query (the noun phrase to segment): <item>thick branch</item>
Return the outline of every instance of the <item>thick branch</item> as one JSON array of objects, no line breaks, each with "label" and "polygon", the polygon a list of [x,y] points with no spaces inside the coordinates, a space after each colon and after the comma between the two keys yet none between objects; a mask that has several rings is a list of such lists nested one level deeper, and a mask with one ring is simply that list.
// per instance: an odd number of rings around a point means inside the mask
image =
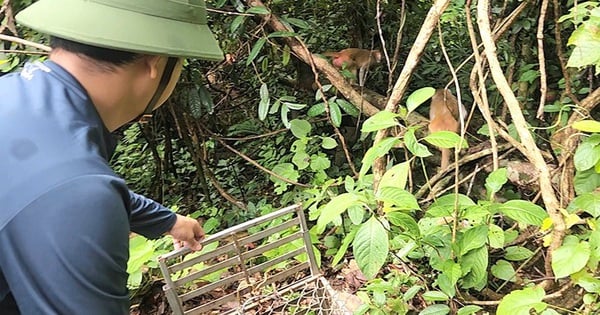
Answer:
[{"label": "thick branch", "polygon": [[[551,263],[553,251],[561,246],[565,233],[566,227],[560,210],[560,206],[551,183],[551,175],[548,166],[545,162],[541,153],[528,129],[526,121],[521,110],[520,106],[505,77],[497,57],[495,44],[492,38],[488,12],[489,4],[489,0],[480,0],[477,6],[478,22],[481,38],[485,48],[486,55],[493,79],[496,84],[508,107],[511,116],[520,137],[522,143],[526,150],[526,156],[536,167],[540,173],[539,181],[542,197],[548,213],[553,223],[553,233],[552,242],[549,248],[546,264],[546,272],[550,277],[552,274]],[[548,286],[550,282],[545,282],[542,286]]]},{"label": "thick branch", "polygon": [[[396,112],[398,103],[402,97],[406,89],[411,76],[415,69],[426,46],[426,45],[433,33],[441,15],[451,0],[436,0],[427,15],[406,60],[405,64],[398,78],[386,105],[385,111]],[[377,189],[378,183],[386,168],[385,157],[381,157],[376,160],[373,166],[374,176],[374,188]],[[387,130],[379,130],[375,138],[374,145],[383,140],[387,135]]]}]

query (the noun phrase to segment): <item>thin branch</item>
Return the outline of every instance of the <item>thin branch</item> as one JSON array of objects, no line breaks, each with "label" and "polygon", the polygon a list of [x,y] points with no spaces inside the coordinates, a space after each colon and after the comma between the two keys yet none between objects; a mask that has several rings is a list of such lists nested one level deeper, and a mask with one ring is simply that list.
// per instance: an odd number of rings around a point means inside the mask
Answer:
[{"label": "thin branch", "polygon": [[[540,10],[540,14],[538,22],[537,35],[538,52],[538,56],[540,75],[540,102],[537,113],[536,118],[543,120],[544,108],[546,100],[547,90],[547,76],[545,63],[544,46],[543,41],[544,37],[543,33],[547,10],[548,4],[548,0],[543,0]],[[555,44],[560,45],[560,42]]]},{"label": "thin branch", "polygon": [[37,43],[17,37],[3,34],[0,34],[0,40],[14,42],[23,45],[28,46],[39,49],[43,51],[51,52],[51,49],[49,46]]}]

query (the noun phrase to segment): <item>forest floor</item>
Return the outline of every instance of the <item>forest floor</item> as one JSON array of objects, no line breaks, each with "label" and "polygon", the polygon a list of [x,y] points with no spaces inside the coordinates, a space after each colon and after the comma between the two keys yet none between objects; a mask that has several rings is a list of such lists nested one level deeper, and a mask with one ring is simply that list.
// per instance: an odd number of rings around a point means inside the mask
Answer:
[{"label": "forest floor", "polygon": [[[352,312],[358,309],[362,303],[358,297],[354,293],[367,281],[353,259],[346,267],[334,273],[330,270],[325,277],[333,289],[334,294],[337,301],[343,304],[348,311]],[[130,309],[130,315],[163,315],[172,314],[171,309],[162,288],[164,284],[162,280],[157,280],[137,299],[138,303],[134,304]],[[186,304],[186,308],[191,308],[210,301],[206,300],[195,301],[191,305]],[[261,314],[255,312],[252,314]],[[288,312],[281,312],[283,314]]]}]

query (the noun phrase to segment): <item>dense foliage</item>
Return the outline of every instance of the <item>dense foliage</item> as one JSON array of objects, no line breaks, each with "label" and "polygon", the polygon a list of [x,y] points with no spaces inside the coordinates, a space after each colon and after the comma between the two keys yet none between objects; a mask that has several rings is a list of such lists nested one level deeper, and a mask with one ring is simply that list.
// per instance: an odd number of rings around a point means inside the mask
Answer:
[{"label": "dense foliage", "polygon": [[[600,68],[600,9],[597,2],[544,1],[402,1],[316,0],[304,1],[208,0],[211,26],[226,53],[226,61],[217,63],[189,60],[174,95],[147,126],[135,125],[117,132],[122,140],[112,164],[134,189],[172,207],[176,211],[201,219],[208,234],[292,203],[302,203],[309,219],[315,243],[321,252],[323,270],[331,275],[354,259],[367,281],[350,288],[364,303],[358,314],[405,314],[413,310],[422,314],[474,314],[484,312],[507,314],[593,314],[600,311],[598,268],[600,257],[600,128],[596,111],[600,96],[597,74]],[[470,114],[462,132],[426,133],[427,100],[435,89],[449,85]],[[136,298],[144,295],[158,275],[154,257],[170,249],[168,240],[146,241],[137,237],[131,239],[130,285]],[[377,49],[385,53],[383,62],[369,69],[366,87],[351,86],[351,72],[334,70],[321,54],[349,47]],[[16,71],[27,60],[44,58],[21,43],[5,37],[0,67],[3,72]],[[15,25],[12,15],[33,1],[3,1],[1,33],[44,44],[45,38]],[[458,148],[452,167],[439,171],[439,147]]]}]

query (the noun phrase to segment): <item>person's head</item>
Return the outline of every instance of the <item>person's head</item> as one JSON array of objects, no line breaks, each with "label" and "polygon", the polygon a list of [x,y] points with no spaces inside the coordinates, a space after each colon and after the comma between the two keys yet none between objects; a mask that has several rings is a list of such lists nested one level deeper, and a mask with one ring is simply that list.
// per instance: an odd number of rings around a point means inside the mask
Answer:
[{"label": "person's head", "polygon": [[66,53],[88,61],[89,71],[114,72],[123,69],[133,69],[151,76],[149,82],[154,82],[153,92],[147,104],[143,104],[138,114],[148,116],[153,109],[161,105],[171,93],[179,76],[183,58],[196,58],[206,60],[223,60],[223,54],[207,25],[204,0],[40,0],[19,13],[16,18],[19,23],[50,35],[52,51],[51,56]]}]

